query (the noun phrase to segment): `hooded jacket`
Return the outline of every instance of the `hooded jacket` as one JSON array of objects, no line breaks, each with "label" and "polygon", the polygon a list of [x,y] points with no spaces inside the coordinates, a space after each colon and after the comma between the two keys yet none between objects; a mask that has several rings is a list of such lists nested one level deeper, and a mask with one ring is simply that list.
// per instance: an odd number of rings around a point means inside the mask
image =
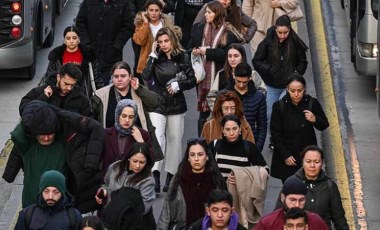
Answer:
[{"label": "hooded jacket", "polygon": [[[97,70],[98,66],[93,49],[89,47],[79,43],[78,49],[82,52],[83,58],[83,62],[79,67],[82,73],[82,79],[77,83],[80,87],[82,93],[88,97],[91,97],[93,93],[91,86],[91,82],[89,68],[89,64],[91,61],[94,76],[95,86],[98,89],[104,86],[104,83]],[[62,65],[62,61],[63,55],[66,49],[66,45],[64,44],[57,47],[50,51],[48,58],[49,62],[44,78],[47,77],[52,73],[57,73]]]},{"label": "hooded jacket", "polygon": [[322,217],[331,230],[331,220],[333,223],[334,229],[339,230],[347,230],[349,229],[342,204],[340,193],[336,184],[331,178],[327,176],[324,170],[321,170],[320,174],[316,180],[308,180],[305,175],[304,169],[300,168],[292,177],[297,177],[303,181],[307,185],[306,204],[304,209],[315,213]]},{"label": "hooded jacket", "polygon": [[[188,230],[208,230],[209,227],[211,227],[211,219],[207,214],[201,219],[200,219],[189,226]],[[238,222],[238,215],[234,212],[233,212],[230,218],[230,221],[228,226],[228,230],[246,230],[246,228],[240,224]]]},{"label": "hooded jacket", "polygon": [[[46,204],[41,195],[39,195],[38,199],[37,204],[31,205],[20,211],[18,219],[14,230],[39,229],[43,230],[62,229],[66,229],[75,230],[71,226],[70,218],[68,213],[68,209],[74,209],[75,215],[75,224],[77,228],[80,224],[82,219],[81,213],[77,210],[73,208],[74,200],[70,194],[64,192],[60,201],[56,205],[51,207]],[[25,226],[26,222],[26,215],[27,209],[31,209],[29,208],[34,208],[30,221],[30,226]]]},{"label": "hooded jacket", "polygon": [[[84,116],[91,116],[91,110],[90,101],[84,94],[80,92],[80,88],[78,86],[74,86],[71,92],[65,97],[61,97],[59,94],[60,90],[57,86],[57,79],[56,74],[52,74],[47,77],[44,85],[42,86],[36,87],[31,90],[22,98],[20,104],[19,109],[20,117],[25,107],[25,106],[35,99],[46,102],[55,106],[69,111],[78,113]],[[53,94],[49,97],[45,96],[44,90],[47,86],[51,86],[53,90]]]}]

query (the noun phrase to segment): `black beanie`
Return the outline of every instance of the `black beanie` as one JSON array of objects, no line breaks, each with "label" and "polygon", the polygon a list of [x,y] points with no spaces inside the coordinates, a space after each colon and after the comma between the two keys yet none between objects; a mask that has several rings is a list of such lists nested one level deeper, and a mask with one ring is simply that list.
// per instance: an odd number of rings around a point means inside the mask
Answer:
[{"label": "black beanie", "polygon": [[59,121],[55,113],[49,106],[46,102],[39,101],[37,100],[33,100],[25,106],[21,116],[21,122],[27,134],[35,136],[36,135],[41,135],[52,134],[58,131],[59,127]]},{"label": "black beanie", "polygon": [[307,193],[307,187],[305,183],[298,178],[294,176],[290,176],[285,182],[283,186],[282,193],[286,196],[290,194],[295,194],[306,195]]}]

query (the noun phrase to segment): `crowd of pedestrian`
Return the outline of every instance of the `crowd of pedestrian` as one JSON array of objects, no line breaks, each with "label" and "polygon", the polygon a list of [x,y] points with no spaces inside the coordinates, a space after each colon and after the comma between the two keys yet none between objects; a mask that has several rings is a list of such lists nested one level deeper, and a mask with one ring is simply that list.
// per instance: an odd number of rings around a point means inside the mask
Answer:
[{"label": "crowd of pedestrian", "polygon": [[[14,144],[3,177],[9,183],[13,182],[21,168],[24,174],[21,211],[15,229],[47,229],[114,230],[127,229],[162,230],[185,229],[219,230],[264,229],[349,229],[337,185],[322,168],[325,153],[318,146],[315,129],[322,131],[329,127],[329,123],[321,105],[317,99],[306,93],[306,81],[303,76],[308,65],[306,54],[308,47],[291,27],[291,18],[286,14],[298,7],[298,0],[241,0],[135,0],[83,0],[74,25],[68,26],[64,31],[64,43],[50,51],[47,70],[40,83],[22,98],[19,108],[21,121],[10,134]],[[198,137],[188,139],[185,151],[181,148],[188,102],[183,92],[194,88],[197,92],[196,105],[198,112]],[[282,180],[283,185],[275,210],[267,216],[263,213],[269,175]],[[123,49],[128,39],[132,39],[135,64],[132,69],[123,59]],[[167,193],[157,222],[153,215],[153,203],[159,193]],[[262,154],[268,132],[270,136],[270,147],[273,153],[271,164],[267,164]],[[252,67],[248,63],[244,44],[251,43],[253,52]],[[162,187],[160,177],[165,171],[166,179]],[[195,67],[194,60],[200,60],[201,64]],[[278,15],[276,9],[284,11],[283,15]]]}]

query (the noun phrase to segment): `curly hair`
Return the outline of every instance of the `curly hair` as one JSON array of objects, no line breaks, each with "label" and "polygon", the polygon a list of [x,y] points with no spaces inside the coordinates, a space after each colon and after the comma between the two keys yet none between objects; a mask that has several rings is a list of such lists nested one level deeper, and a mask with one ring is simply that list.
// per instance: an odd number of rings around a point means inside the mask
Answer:
[{"label": "curly hair", "polygon": [[239,119],[243,118],[244,114],[243,112],[242,103],[239,97],[234,91],[226,90],[227,91],[222,91],[218,96],[215,103],[213,110],[213,116],[216,120],[221,121],[223,117],[222,104],[226,101],[233,101],[235,104],[235,114]]}]

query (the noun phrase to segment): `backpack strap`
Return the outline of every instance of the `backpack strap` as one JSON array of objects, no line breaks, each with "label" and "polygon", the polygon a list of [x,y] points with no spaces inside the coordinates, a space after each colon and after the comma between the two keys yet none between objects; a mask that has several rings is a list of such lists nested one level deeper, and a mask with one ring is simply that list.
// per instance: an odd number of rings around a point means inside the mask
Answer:
[{"label": "backpack strap", "polygon": [[76,224],[76,213],[74,208],[67,208],[65,209],[68,215],[70,225],[70,229],[75,229],[77,227]]},{"label": "backpack strap", "polygon": [[36,207],[36,204],[34,204],[24,209],[25,218],[24,219],[25,229],[29,229],[30,227],[31,222],[32,218],[33,215]]}]

